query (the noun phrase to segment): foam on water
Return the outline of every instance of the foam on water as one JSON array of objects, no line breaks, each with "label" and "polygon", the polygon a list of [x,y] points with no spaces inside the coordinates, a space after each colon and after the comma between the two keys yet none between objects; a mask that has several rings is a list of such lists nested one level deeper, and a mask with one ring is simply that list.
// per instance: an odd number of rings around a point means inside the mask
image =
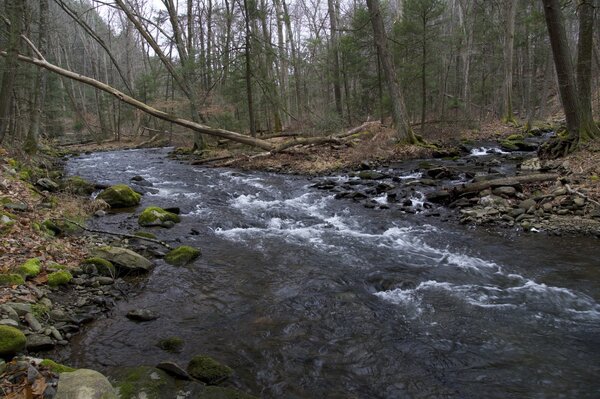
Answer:
[{"label": "foam on water", "polygon": [[520,309],[537,314],[544,314],[560,318],[577,318],[596,319],[600,318],[600,305],[586,295],[563,288],[549,286],[529,280],[521,285],[505,288],[494,285],[458,284],[431,280],[419,283],[414,289],[395,289],[375,293],[374,295],[390,303],[418,308],[421,312],[426,308],[427,296],[441,294],[461,300],[475,307],[505,309]]},{"label": "foam on water", "polygon": [[473,156],[481,156],[490,155],[491,153],[502,154],[506,154],[508,153],[504,151],[499,148],[495,147],[477,147],[479,148],[475,148],[471,149],[470,155]]}]

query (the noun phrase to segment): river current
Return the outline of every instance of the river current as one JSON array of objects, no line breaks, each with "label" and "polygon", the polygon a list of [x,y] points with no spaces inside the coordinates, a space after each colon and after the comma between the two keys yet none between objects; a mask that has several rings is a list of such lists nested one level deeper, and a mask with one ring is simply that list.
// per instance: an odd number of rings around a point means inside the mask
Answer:
[{"label": "river current", "polygon": [[[135,174],[145,177],[159,192],[144,195],[139,211],[145,206],[181,207],[182,222],[170,229],[151,230],[162,240],[199,247],[204,254],[193,264],[179,268],[157,261],[140,294],[120,302],[110,318],[95,321],[74,341],[68,355],[73,365],[108,370],[119,366],[154,365],[169,358],[183,365],[195,354],[208,354],[236,370],[232,384],[263,398],[600,398],[600,242],[593,238],[570,238],[473,228],[392,209],[368,209],[359,204],[311,187],[318,179],[276,174],[194,167],[166,158],[167,149],[94,153],[69,160],[67,172],[101,183],[127,183]],[[91,221],[94,227],[115,231],[136,230],[137,213],[115,213]],[[178,335],[186,341],[181,354],[167,354],[154,346],[159,338]],[[132,308],[149,308],[161,314],[158,320],[147,323],[134,323],[123,316]],[[411,170],[397,172],[410,178]]]}]

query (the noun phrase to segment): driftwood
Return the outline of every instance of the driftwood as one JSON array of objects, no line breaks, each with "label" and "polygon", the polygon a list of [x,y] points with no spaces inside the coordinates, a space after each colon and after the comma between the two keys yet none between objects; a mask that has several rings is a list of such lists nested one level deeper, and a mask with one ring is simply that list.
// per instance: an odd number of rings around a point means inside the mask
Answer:
[{"label": "driftwood", "polygon": [[[170,246],[170,245],[163,241],[155,239],[144,237],[123,233],[119,233],[101,230],[91,229],[82,225],[75,221],[71,220],[67,218],[62,218],[62,220],[75,225],[85,231],[93,233],[110,235],[127,238],[143,240],[147,241],[161,245],[170,250],[174,248]],[[56,218],[52,220],[57,220]]]},{"label": "driftwood", "polygon": [[234,156],[229,155],[227,156],[223,156],[208,158],[203,159],[195,160],[190,163],[192,165],[199,165],[226,160],[231,158]]},{"label": "driftwood", "polygon": [[590,202],[600,207],[600,202],[597,201],[592,199],[588,196],[578,191],[573,189],[567,184],[566,183],[565,188],[566,188],[568,193],[571,194],[573,194],[579,196]]},{"label": "driftwood", "polygon": [[547,173],[549,174],[534,174],[502,178],[466,184],[450,188],[449,191],[454,195],[460,195],[470,193],[479,192],[489,188],[505,186],[513,186],[521,184],[539,183],[540,182],[555,180],[558,178],[558,174]]}]

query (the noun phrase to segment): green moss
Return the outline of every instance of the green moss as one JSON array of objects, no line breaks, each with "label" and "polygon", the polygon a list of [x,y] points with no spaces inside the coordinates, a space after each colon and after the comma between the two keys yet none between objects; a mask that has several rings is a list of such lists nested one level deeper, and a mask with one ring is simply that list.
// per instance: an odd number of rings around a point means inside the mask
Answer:
[{"label": "green moss", "polygon": [[137,231],[133,234],[136,236],[146,238],[154,239],[158,238],[153,234],[148,232],[142,231]]},{"label": "green moss", "polygon": [[591,177],[590,175],[590,180],[594,181],[595,182],[599,181],[600,179],[600,177],[597,175],[592,175]]},{"label": "green moss", "polygon": [[168,352],[175,353],[180,352],[181,349],[184,343],[184,339],[175,336],[173,337],[164,338],[158,341],[157,346],[161,349]]},{"label": "green moss", "polygon": [[93,266],[98,274],[103,276],[114,277],[116,276],[116,270],[114,265],[109,261],[105,259],[98,257],[92,257],[84,260],[81,264],[82,268],[86,273],[91,273],[87,270],[92,268],[85,266]]},{"label": "green moss", "polygon": [[113,208],[121,208],[132,207],[138,205],[141,199],[141,195],[132,190],[129,186],[122,184],[118,185],[112,186],[104,190],[99,194],[97,198],[105,201]]},{"label": "green moss", "polygon": [[68,366],[57,363],[50,359],[45,359],[40,362],[40,365],[49,369],[53,372],[58,374],[67,372],[71,372],[76,371],[76,369]]},{"label": "green moss", "polygon": [[52,273],[48,275],[48,283],[51,287],[55,287],[69,283],[72,279],[73,277],[70,272],[69,272],[65,270],[61,270]]},{"label": "green moss", "polygon": [[26,342],[26,337],[19,329],[9,326],[0,325],[0,356],[3,357],[7,356],[11,356],[21,351],[25,348]]},{"label": "green moss", "polygon": [[72,176],[64,180],[63,185],[63,189],[68,192],[78,195],[82,195],[83,196],[92,194],[95,190],[95,186],[89,182],[79,176]]},{"label": "green moss", "polygon": [[164,371],[154,368],[145,366],[142,366],[129,369],[125,369],[126,373],[115,385],[118,390],[119,398],[124,399],[131,399],[143,397],[149,399],[159,399],[173,393],[174,385],[170,384],[173,380]]},{"label": "green moss", "polygon": [[187,264],[197,258],[201,255],[201,251],[195,248],[188,246],[184,245],[172,250],[166,254],[165,258],[164,258],[167,263],[177,266],[182,266]]},{"label": "green moss", "polygon": [[507,137],[506,140],[511,141],[520,141],[524,140],[524,136],[521,134],[512,134]]},{"label": "green moss", "polygon": [[41,303],[38,303],[31,305],[32,314],[38,318],[45,315],[50,311],[49,307]]},{"label": "green moss", "polygon": [[166,211],[159,207],[154,206],[150,206],[143,210],[138,219],[138,223],[142,226],[151,226],[162,225],[166,222],[176,223],[180,222],[180,217],[173,213]]},{"label": "green moss", "polygon": [[207,356],[195,356],[189,363],[187,369],[188,373],[193,377],[208,384],[216,384],[230,377],[233,373],[232,369]]},{"label": "green moss", "polygon": [[33,258],[28,260],[17,269],[20,274],[26,278],[30,277],[34,277],[38,275],[41,271],[41,261],[37,258]]},{"label": "green moss", "polygon": [[25,281],[21,275],[20,274],[16,274],[12,273],[14,274],[0,274],[0,286],[5,286],[20,285],[25,283]]},{"label": "green moss", "polygon": [[513,151],[517,151],[519,149],[518,142],[516,141],[504,140],[500,142],[502,148],[505,149]]}]

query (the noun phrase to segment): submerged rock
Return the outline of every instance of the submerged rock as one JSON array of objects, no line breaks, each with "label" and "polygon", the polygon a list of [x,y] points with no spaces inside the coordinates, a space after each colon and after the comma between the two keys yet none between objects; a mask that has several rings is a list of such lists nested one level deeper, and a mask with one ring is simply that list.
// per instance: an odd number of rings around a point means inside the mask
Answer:
[{"label": "submerged rock", "polygon": [[118,399],[115,390],[106,377],[97,371],[86,369],[80,369],[75,371],[61,373],[58,383],[55,399]]},{"label": "submerged rock", "polygon": [[127,313],[126,317],[132,320],[139,321],[149,321],[157,319],[159,316],[157,313],[151,310],[147,309],[134,309],[136,310],[132,310]]},{"label": "submerged rock", "polygon": [[161,227],[172,227],[176,223],[180,223],[180,218],[177,214],[169,212],[159,207],[153,206],[148,207],[139,215],[138,222],[142,227],[152,227],[156,226]]},{"label": "submerged rock", "polygon": [[110,205],[111,208],[124,208],[131,207],[135,206],[139,204],[141,199],[141,195],[132,190],[129,186],[122,184],[118,185],[112,186],[104,190],[99,194],[97,198],[103,200]]},{"label": "submerged rock", "polygon": [[189,363],[187,369],[188,373],[193,377],[208,384],[216,384],[230,377],[233,373],[232,369],[218,362],[212,358],[207,356],[203,356],[195,356]]},{"label": "submerged rock", "polygon": [[195,248],[188,246],[181,246],[172,250],[166,254],[164,258],[167,263],[177,266],[182,266],[187,264],[197,258],[201,255],[201,251]]},{"label": "submerged rock", "polygon": [[175,353],[180,352],[184,344],[184,340],[179,337],[167,337],[169,338],[164,338],[158,341],[157,346],[161,349],[165,351]]}]

